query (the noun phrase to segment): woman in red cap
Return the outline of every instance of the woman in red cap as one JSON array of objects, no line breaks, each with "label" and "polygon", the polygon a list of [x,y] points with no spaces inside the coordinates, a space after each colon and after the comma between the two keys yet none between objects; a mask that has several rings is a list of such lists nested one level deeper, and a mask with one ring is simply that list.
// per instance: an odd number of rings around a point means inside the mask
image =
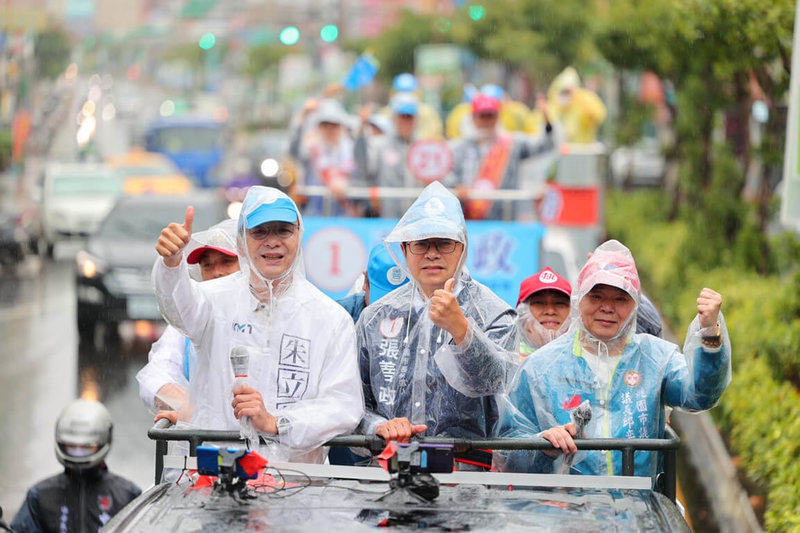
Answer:
[{"label": "woman in red cap", "polygon": [[520,353],[522,360],[537,349],[564,333],[569,328],[570,300],[572,290],[570,282],[546,266],[543,270],[529,277],[522,281],[517,306],[517,325],[520,338]]}]

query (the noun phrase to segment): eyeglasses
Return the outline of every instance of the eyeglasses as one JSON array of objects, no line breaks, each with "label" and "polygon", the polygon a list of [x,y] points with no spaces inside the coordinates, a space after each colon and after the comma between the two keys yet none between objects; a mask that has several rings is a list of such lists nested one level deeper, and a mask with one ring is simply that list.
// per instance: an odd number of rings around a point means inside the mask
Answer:
[{"label": "eyeglasses", "polygon": [[442,254],[448,254],[453,253],[459,241],[448,239],[430,239],[428,240],[406,242],[405,245],[409,252],[415,255],[422,255],[428,252],[432,244],[438,252]]},{"label": "eyeglasses", "polygon": [[297,226],[293,224],[285,224],[275,225],[263,224],[249,230],[248,231],[248,235],[255,240],[264,240],[269,237],[269,235],[274,233],[279,239],[284,240],[288,239],[294,235]]}]

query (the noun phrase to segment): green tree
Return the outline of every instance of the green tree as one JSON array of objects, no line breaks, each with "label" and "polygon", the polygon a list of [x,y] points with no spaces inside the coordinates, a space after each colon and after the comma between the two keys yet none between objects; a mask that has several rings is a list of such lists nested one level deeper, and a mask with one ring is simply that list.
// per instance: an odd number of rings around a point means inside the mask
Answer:
[{"label": "green tree", "polygon": [[[736,257],[728,257],[763,272],[772,265],[765,232],[771,204],[769,176],[780,163],[780,148],[783,144],[784,119],[777,104],[783,101],[788,87],[794,1],[782,0],[766,3],[755,0],[679,0],[667,2],[642,2],[638,0],[617,0],[601,11],[601,22],[597,35],[597,47],[612,64],[621,69],[651,70],[674,83],[677,99],[675,114],[676,146],[672,153],[680,170],[673,213],[682,211],[687,219],[695,221],[702,216],[704,232],[713,236],[705,244],[705,252],[699,244],[694,258],[701,262],[716,261],[746,247],[737,243],[740,235],[760,250],[758,254],[741,253]],[[764,129],[762,146],[751,148],[749,130],[753,80],[757,82],[770,109],[770,118]],[[756,155],[762,164],[761,183],[753,206],[743,200],[744,176]],[[741,126],[739,139],[727,138],[722,145],[714,139],[725,130],[725,121],[733,119]]]},{"label": "green tree", "polygon": [[280,62],[281,58],[291,50],[285,46],[277,44],[261,44],[263,45],[254,46],[248,49],[247,56],[247,62],[245,66],[245,70],[246,74],[254,78],[258,77]]},{"label": "green tree", "polygon": [[450,42],[449,35],[436,28],[437,18],[429,15],[405,10],[397,24],[386,31],[380,36],[372,40],[367,41],[367,46],[373,50],[376,57],[381,64],[377,76],[385,81],[390,82],[397,74],[414,71],[414,54],[417,46],[437,42]]},{"label": "green tree", "polygon": [[68,34],[61,28],[49,28],[36,37],[34,45],[34,56],[36,63],[36,69],[38,77],[53,79],[57,78],[66,68],[70,59],[71,47]]},{"label": "green tree", "polygon": [[566,66],[584,67],[596,57],[593,42],[595,6],[591,3],[579,0],[497,0],[483,3],[486,7],[484,16],[476,21],[470,17],[468,6],[458,12],[454,20],[451,32],[453,40],[467,48],[480,58],[491,59],[504,62],[513,69],[521,69],[539,85],[545,85]]}]

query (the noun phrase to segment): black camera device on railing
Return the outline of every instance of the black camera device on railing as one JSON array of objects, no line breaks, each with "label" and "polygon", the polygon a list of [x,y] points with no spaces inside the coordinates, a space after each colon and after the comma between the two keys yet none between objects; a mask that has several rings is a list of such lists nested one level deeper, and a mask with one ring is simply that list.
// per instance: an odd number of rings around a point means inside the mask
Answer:
[{"label": "black camera device on railing", "polygon": [[430,474],[437,473],[451,473],[453,469],[455,453],[452,445],[424,444],[418,442],[406,443],[392,443],[395,447],[394,453],[387,458],[387,468],[390,473],[395,475],[390,481],[390,486],[393,490],[404,489],[426,501],[430,501],[439,496],[439,481]]}]

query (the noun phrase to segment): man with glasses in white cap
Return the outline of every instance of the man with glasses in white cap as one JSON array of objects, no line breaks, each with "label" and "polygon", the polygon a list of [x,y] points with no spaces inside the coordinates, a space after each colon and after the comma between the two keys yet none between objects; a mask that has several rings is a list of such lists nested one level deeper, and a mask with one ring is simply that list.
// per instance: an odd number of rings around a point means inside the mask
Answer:
[{"label": "man with glasses in white cap", "polygon": [[[411,282],[393,291],[364,310],[357,324],[359,359],[367,412],[359,427],[364,433],[382,435],[386,440],[407,441],[415,434],[472,438],[489,437],[497,417],[495,395],[503,392],[516,367],[514,310],[488,289],[471,278],[464,267],[468,244],[465,223],[458,198],[436,181],[425,189],[384,241],[396,263],[408,272]],[[486,467],[492,463],[488,451],[468,455],[460,454],[456,458],[462,467]]]},{"label": "man with glasses in white cap", "polygon": [[[239,273],[202,284],[191,282],[180,259],[192,233],[193,208],[188,207],[184,223],[173,223],[163,230],[156,247],[161,257],[154,266],[153,279],[157,300],[167,321],[191,339],[198,349],[197,371],[190,384],[191,424],[200,428],[230,430],[239,429],[241,417],[247,417],[258,434],[269,439],[268,447],[261,450],[269,459],[305,462],[322,462],[325,455],[321,445],[334,436],[352,431],[363,415],[363,399],[359,386],[353,323],[346,311],[306,280],[300,246],[303,229],[302,219],[293,201],[281,191],[265,187],[251,187],[244,200],[238,223],[237,246],[241,268]],[[230,354],[249,354],[246,372],[249,384],[235,386]]]}]

